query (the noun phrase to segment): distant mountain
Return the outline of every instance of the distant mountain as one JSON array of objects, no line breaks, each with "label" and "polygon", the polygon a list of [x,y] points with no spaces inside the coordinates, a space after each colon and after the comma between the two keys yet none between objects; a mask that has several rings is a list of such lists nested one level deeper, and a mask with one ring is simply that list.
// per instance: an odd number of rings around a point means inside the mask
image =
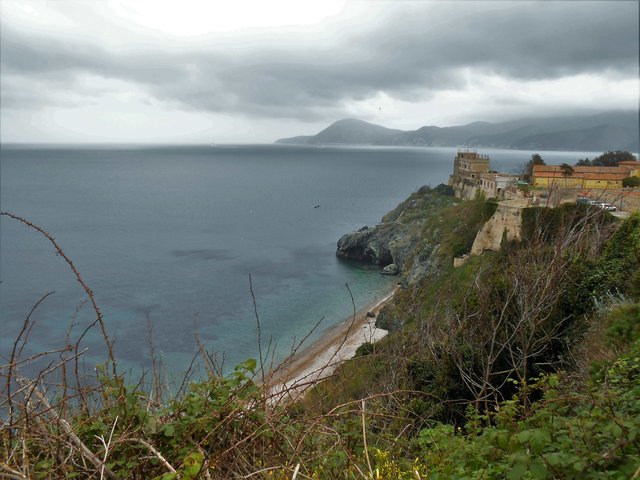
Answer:
[{"label": "distant mountain", "polygon": [[401,130],[394,130],[359,120],[353,119],[344,119],[335,122],[325,129],[313,136],[302,136],[279,140],[275,143],[289,143],[319,145],[341,144],[376,145],[391,145],[394,138],[403,133]]},{"label": "distant mountain", "polygon": [[638,112],[613,112],[590,116],[568,117],[532,118],[499,123],[476,122],[461,126],[445,127],[425,126],[413,131],[395,130],[358,120],[348,119],[338,121],[315,135],[280,139],[275,143],[288,144],[327,145],[421,146],[467,146],[471,147],[549,150],[579,150],[600,151],[624,149],[636,152],[640,151],[640,141]]}]

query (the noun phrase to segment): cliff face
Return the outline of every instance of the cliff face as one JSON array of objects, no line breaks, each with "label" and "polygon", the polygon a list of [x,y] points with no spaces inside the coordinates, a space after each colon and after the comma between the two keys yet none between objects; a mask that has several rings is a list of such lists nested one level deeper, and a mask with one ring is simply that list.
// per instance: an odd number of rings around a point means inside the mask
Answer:
[{"label": "cliff face", "polygon": [[[340,238],[337,244],[337,249],[336,253],[337,257],[354,259],[371,263],[377,265],[386,266],[395,262],[394,256],[391,252],[391,245],[394,240],[402,236],[402,226],[390,224],[381,224],[372,228],[366,226],[356,232],[347,234]],[[395,256],[398,257],[397,251]]]},{"label": "cliff face", "polygon": [[[420,237],[414,225],[406,225],[399,223],[392,222],[380,224],[372,228],[364,227],[358,231],[345,235],[338,240],[336,255],[341,258],[358,260],[384,267],[391,265],[397,265],[397,271],[393,274],[404,272],[407,265],[407,260],[417,244]],[[393,267],[386,272],[394,271]]]},{"label": "cliff face", "polygon": [[[380,224],[370,228],[366,227],[343,236],[337,243],[337,257],[361,260],[381,266],[396,265],[401,276],[401,287],[397,298],[422,294],[423,286],[439,282],[442,272],[452,270],[455,258],[463,255],[467,260],[475,240],[480,253],[486,249],[499,248],[505,229],[509,232],[507,238],[520,234],[520,218],[518,210],[506,207],[494,216],[498,204],[479,198],[465,203],[453,197],[451,187],[439,186],[434,189],[423,187],[385,216]],[[387,330],[397,330],[404,322],[407,316],[395,307],[396,299],[385,306],[376,318],[376,325]],[[484,225],[485,231],[479,234]]]},{"label": "cliff face", "polygon": [[526,206],[526,202],[514,200],[515,201],[506,201],[498,203],[497,209],[493,216],[486,222],[478,233],[474,241],[471,251],[471,255],[480,255],[486,250],[499,251],[503,240],[509,241],[516,240],[521,240],[522,236],[521,232],[522,222],[522,209]]},{"label": "cliff face", "polygon": [[479,187],[478,186],[467,181],[457,181],[453,183],[452,187],[454,190],[454,195],[458,198],[465,200],[470,200],[474,199],[477,195],[479,191]]},{"label": "cliff face", "polygon": [[[398,268],[398,273],[405,273],[405,278],[416,278],[416,270],[425,266],[419,267],[420,263],[428,262],[430,255],[415,255],[416,246],[425,241],[423,233],[423,228],[427,220],[455,202],[452,197],[438,193],[437,189],[423,187],[385,216],[380,224],[373,227],[364,227],[357,231],[345,235],[338,240],[336,254],[340,258],[360,260],[384,267],[394,263]],[[429,252],[435,250],[433,245]]]}]

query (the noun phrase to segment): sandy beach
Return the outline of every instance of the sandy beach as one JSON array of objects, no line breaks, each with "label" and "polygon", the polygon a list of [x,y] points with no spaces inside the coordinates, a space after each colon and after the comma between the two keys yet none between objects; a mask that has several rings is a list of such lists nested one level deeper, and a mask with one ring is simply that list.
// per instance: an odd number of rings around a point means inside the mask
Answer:
[{"label": "sandy beach", "polygon": [[[374,343],[388,334],[387,330],[376,328],[375,324],[377,316],[381,308],[393,297],[397,290],[397,286],[380,300],[367,305],[356,312],[355,318],[351,316],[338,325],[330,329],[317,341],[284,362],[272,375],[268,382],[272,399],[276,401],[297,398],[318,381],[331,375],[340,363],[353,357],[358,347],[367,342]],[[373,317],[367,315],[368,311],[373,313]]]}]

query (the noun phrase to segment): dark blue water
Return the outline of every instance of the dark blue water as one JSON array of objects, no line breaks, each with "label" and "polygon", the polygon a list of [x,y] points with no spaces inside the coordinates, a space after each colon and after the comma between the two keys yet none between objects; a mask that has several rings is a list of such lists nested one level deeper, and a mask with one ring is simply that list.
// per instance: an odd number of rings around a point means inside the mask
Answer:
[{"label": "dark blue water", "polygon": [[[51,233],[77,266],[102,308],[110,335],[115,338],[115,355],[128,369],[149,367],[148,323],[152,326],[154,342],[171,372],[184,372],[196,350],[196,334],[209,352],[224,355],[227,368],[257,354],[257,329],[248,282],[252,278],[264,343],[272,338],[279,356],[288,352],[295,338],[302,338],[313,324],[324,317],[321,330],[342,321],[351,311],[351,300],[345,284],[349,284],[358,307],[387,292],[393,281],[372,268],[337,260],[334,245],[342,234],[376,222],[420,185],[445,183],[451,170],[455,148],[327,148],[268,146],[90,148],[3,146],[0,152],[0,201],[2,210],[23,216]],[[55,291],[32,316],[36,322],[26,350],[36,352],[64,345],[68,328],[75,339],[94,318],[76,279],[45,238],[4,216],[0,221],[0,355],[5,359],[30,307],[46,292]],[[532,152],[482,150],[491,156],[493,169],[517,171]],[[104,351],[96,329],[81,344],[89,348],[84,361],[89,365],[103,361]],[[592,153],[542,152],[545,160],[571,163]]]}]

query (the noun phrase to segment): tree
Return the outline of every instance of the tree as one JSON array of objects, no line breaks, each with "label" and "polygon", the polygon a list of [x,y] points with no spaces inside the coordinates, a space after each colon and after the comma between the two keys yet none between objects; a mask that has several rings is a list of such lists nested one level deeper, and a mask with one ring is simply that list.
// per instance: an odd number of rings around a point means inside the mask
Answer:
[{"label": "tree", "polygon": [[564,180],[565,188],[567,183],[567,178],[573,175],[574,171],[575,171],[574,168],[566,163],[562,163],[560,166],[560,170],[561,170]]},{"label": "tree", "polygon": [[597,157],[590,162],[590,166],[600,166],[611,167],[618,166],[619,162],[626,161],[637,161],[636,157],[631,153],[626,151],[615,150],[617,151],[608,151]]},{"label": "tree", "polygon": [[545,165],[545,163],[541,156],[537,153],[533,153],[529,161],[526,166],[525,175],[525,179],[531,183],[532,178],[533,170],[534,165]]},{"label": "tree", "polygon": [[535,165],[543,165],[545,164],[543,159],[542,158],[538,153],[534,153],[533,155],[532,153],[531,159],[530,161]]},{"label": "tree", "polygon": [[563,176],[565,180],[565,187],[566,185],[566,181],[568,177],[572,176],[574,172],[574,168],[566,163],[562,163],[560,166],[561,171]]},{"label": "tree", "polygon": [[622,185],[624,187],[628,187],[633,188],[640,187],[640,177],[634,177],[636,176],[632,177],[628,177],[624,179],[623,178]]}]

